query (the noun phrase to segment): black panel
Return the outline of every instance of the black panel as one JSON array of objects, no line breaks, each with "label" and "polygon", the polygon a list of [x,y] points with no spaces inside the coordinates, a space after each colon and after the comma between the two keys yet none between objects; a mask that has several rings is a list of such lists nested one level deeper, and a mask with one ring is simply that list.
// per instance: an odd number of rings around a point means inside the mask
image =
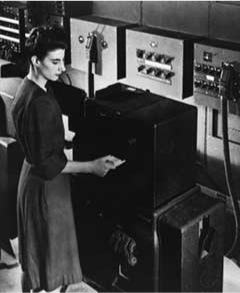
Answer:
[{"label": "black panel", "polygon": [[166,29],[189,33],[197,35],[206,36],[208,35],[208,2],[202,1],[143,1],[143,8],[142,12],[143,16],[143,25],[149,26],[153,26]]},{"label": "black panel", "polygon": [[17,235],[17,218],[16,211],[17,193],[18,181],[20,173],[23,160],[24,157],[19,145],[14,138],[0,137],[0,163],[1,167],[0,176],[0,231],[2,239],[14,239]]},{"label": "black panel", "polygon": [[6,136],[6,113],[5,104],[1,96],[0,97],[0,136]]},{"label": "black panel", "polygon": [[142,91],[119,84],[97,92],[95,101],[89,101],[86,107],[86,121],[79,126],[79,135],[75,138],[74,156],[75,160],[90,160],[102,156],[110,154],[126,160],[126,162],[103,178],[92,175],[79,176],[79,184],[84,191],[82,197],[91,198],[117,216],[121,206],[127,207],[131,210],[132,205],[153,209],[165,203],[172,198],[187,190],[195,184],[195,175],[194,177],[196,142],[196,108],[191,106]]},{"label": "black panel", "polygon": [[223,272],[224,238],[224,220],[225,210],[224,203],[202,194],[198,194],[193,196],[177,205],[167,212],[164,216],[159,218],[158,225],[159,238],[161,239],[161,246],[160,255],[162,270],[160,289],[161,292],[222,292],[223,286]]}]

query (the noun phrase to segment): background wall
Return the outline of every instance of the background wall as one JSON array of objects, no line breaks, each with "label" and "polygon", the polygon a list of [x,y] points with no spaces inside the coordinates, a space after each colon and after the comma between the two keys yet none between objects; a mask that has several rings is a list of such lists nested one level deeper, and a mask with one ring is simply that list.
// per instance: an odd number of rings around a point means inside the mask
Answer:
[{"label": "background wall", "polygon": [[142,5],[140,1],[93,1],[92,12],[94,14],[98,15],[102,17],[112,18],[128,22],[137,23],[141,23]]},{"label": "background wall", "polygon": [[[215,38],[240,43],[240,28],[239,23],[240,5],[240,1],[72,1],[71,6],[71,14],[74,16],[81,15],[85,11],[102,17],[111,18],[137,24],[156,27],[171,30],[178,31],[211,38]],[[29,1],[17,1],[24,3]],[[46,5],[48,5],[49,1],[45,1]],[[36,5],[40,1],[35,1]]]},{"label": "background wall", "polygon": [[208,20],[209,2],[189,1],[175,1],[171,2],[165,1],[161,2],[147,1],[143,3],[143,25],[165,28],[164,29],[176,30],[196,35],[208,35]]},{"label": "background wall", "polygon": [[233,2],[218,2],[220,1],[211,3],[210,7],[209,30],[209,36],[212,38],[217,38],[237,42],[239,43],[240,39],[240,28],[239,23],[240,3],[239,1]]},{"label": "background wall", "polygon": [[129,22],[137,23],[148,26],[152,26],[177,31],[213,38],[217,38],[230,41],[240,42],[240,28],[239,23],[240,5],[240,1],[93,1],[92,13],[103,17],[107,17]]}]

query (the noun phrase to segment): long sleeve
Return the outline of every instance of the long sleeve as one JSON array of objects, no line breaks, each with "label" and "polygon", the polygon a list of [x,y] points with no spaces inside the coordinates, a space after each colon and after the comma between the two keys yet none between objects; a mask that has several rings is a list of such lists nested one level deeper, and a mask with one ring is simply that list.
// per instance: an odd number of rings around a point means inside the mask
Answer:
[{"label": "long sleeve", "polygon": [[25,139],[26,139],[25,145],[29,147],[28,151],[31,163],[33,164],[38,174],[45,179],[51,179],[60,173],[67,163],[67,159],[64,153],[64,131],[60,111],[56,102],[52,97],[46,96],[43,95],[34,99],[29,106],[26,124],[27,128]]}]

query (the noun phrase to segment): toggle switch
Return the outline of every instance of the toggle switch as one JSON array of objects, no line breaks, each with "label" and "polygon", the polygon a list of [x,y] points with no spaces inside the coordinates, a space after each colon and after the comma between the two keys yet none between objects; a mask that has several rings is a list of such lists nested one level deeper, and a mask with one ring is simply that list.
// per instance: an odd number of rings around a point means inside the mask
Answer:
[{"label": "toggle switch", "polygon": [[159,69],[155,69],[155,75],[156,77],[160,77],[162,72],[163,71]]},{"label": "toggle switch", "polygon": [[154,52],[146,52],[145,57],[145,59],[150,60],[152,59],[153,53]]},{"label": "toggle switch", "polygon": [[147,68],[146,72],[148,75],[153,74],[154,70],[154,68],[150,67],[148,68]]},{"label": "toggle switch", "polygon": [[141,71],[145,70],[145,66],[143,65],[141,65],[137,68],[138,72],[143,72]]},{"label": "toggle switch", "polygon": [[159,54],[153,53],[152,57],[151,58],[152,61],[155,62],[159,62],[161,58],[161,55]]},{"label": "toggle switch", "polygon": [[169,56],[166,56],[165,54],[164,58],[165,62],[163,63],[168,64],[169,64],[173,58]]},{"label": "toggle switch", "polygon": [[168,57],[164,55],[162,55],[160,61],[160,63],[166,64],[167,62],[168,61],[169,61]]},{"label": "toggle switch", "polygon": [[165,73],[165,78],[168,80],[175,74],[173,73],[168,71],[166,72]]},{"label": "toggle switch", "polygon": [[136,54],[137,58],[143,59],[145,56],[145,50],[137,49]]}]

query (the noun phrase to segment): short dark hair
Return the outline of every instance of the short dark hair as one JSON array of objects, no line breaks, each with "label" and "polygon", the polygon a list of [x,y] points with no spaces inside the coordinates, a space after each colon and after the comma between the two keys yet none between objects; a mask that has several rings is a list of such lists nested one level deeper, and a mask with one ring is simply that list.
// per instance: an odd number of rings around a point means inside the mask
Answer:
[{"label": "short dark hair", "polygon": [[32,56],[36,55],[41,61],[45,56],[46,56],[48,52],[57,49],[66,49],[67,47],[67,41],[65,33],[62,27],[58,26],[40,26],[32,29],[27,40],[26,39],[25,48],[25,52],[28,59],[30,61]]}]

